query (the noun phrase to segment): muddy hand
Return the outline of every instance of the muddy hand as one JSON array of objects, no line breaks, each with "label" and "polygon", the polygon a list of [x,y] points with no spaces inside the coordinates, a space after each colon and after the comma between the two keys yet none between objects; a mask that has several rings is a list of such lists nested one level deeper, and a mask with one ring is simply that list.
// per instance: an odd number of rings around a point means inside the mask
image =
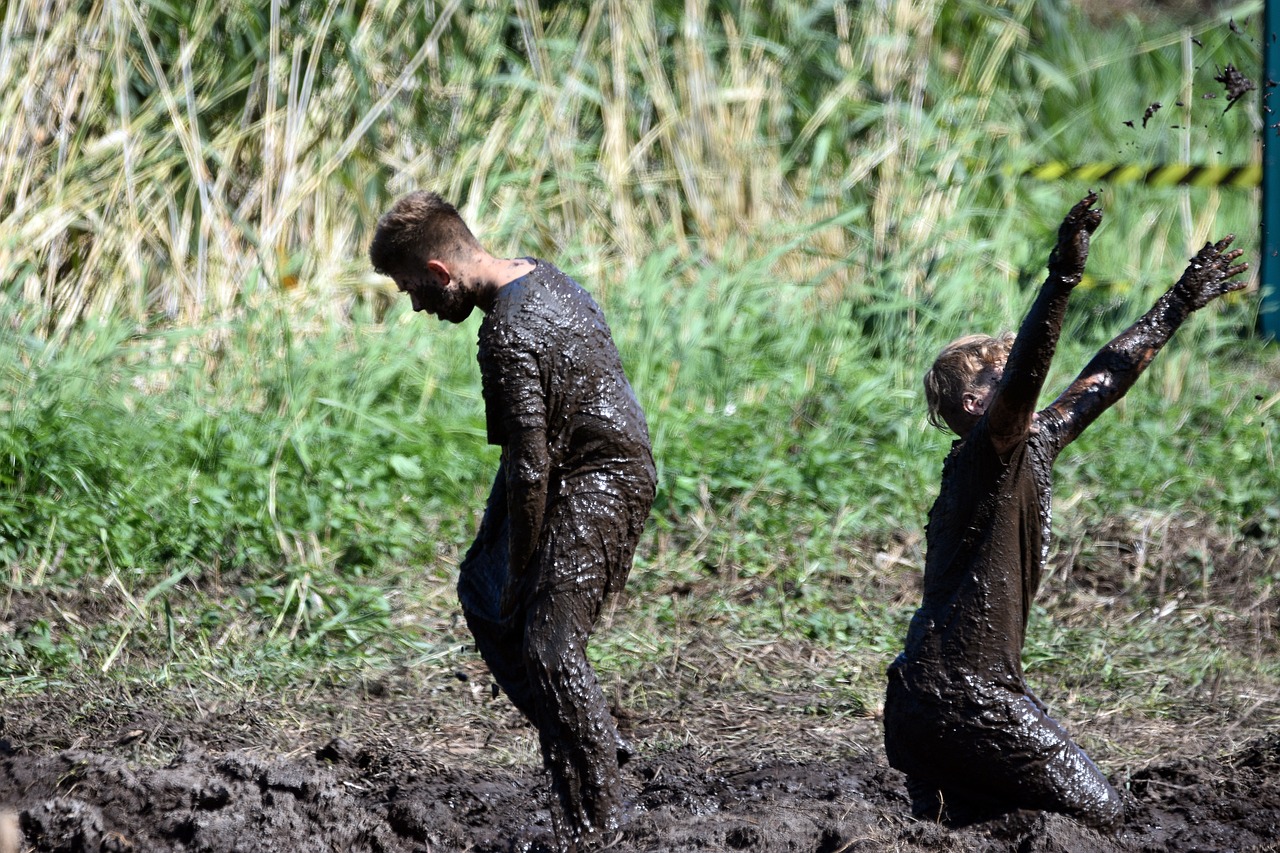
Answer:
[{"label": "muddy hand", "polygon": [[1227,250],[1234,240],[1234,235],[1229,235],[1215,243],[1207,243],[1190,262],[1189,266],[1173,289],[1175,293],[1186,298],[1193,311],[1203,307],[1213,299],[1226,293],[1244,288],[1247,282],[1243,280],[1229,281],[1249,268],[1247,263],[1232,265],[1243,254],[1241,249]]},{"label": "muddy hand", "polygon": [[1103,211],[1091,208],[1097,201],[1097,194],[1092,191],[1075,205],[1063,220],[1059,230],[1058,241],[1050,257],[1049,268],[1051,273],[1074,284],[1078,283],[1083,273],[1088,255],[1091,236],[1101,222]]}]

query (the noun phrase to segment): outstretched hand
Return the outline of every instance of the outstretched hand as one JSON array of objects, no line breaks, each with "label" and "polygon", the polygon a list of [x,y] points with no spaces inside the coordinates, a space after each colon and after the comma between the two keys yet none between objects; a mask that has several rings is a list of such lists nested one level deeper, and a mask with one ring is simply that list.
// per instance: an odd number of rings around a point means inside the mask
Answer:
[{"label": "outstretched hand", "polygon": [[1073,285],[1078,282],[1083,274],[1088,255],[1091,236],[1102,220],[1102,210],[1091,208],[1097,201],[1097,194],[1091,191],[1070,210],[1060,226],[1057,243],[1049,258],[1049,270],[1054,275],[1070,281]]},{"label": "outstretched hand", "polygon": [[1245,288],[1247,282],[1242,280],[1234,281],[1229,280],[1248,269],[1248,263],[1233,265],[1234,261],[1242,255],[1242,249],[1227,250],[1236,237],[1229,235],[1214,243],[1207,243],[1190,262],[1182,277],[1173,288],[1174,293],[1187,299],[1192,310],[1200,309],[1213,299],[1227,293]]}]

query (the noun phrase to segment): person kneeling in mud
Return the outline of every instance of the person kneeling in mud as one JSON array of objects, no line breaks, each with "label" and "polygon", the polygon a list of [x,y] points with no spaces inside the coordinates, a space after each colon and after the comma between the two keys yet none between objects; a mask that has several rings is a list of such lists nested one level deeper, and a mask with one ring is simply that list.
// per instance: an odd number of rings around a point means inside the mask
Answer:
[{"label": "person kneeling in mud", "polygon": [[1083,274],[1091,236],[1102,219],[1091,192],[1063,220],[1048,266],[1049,274],[1016,337],[967,336],[947,344],[924,379],[931,424],[958,434],[944,465],[940,491],[928,517],[923,600],[910,623],[904,650],[889,667],[884,713],[885,745],[889,764],[905,773],[913,814],[958,826],[1020,808],[1061,812],[1100,829],[1116,826],[1124,814],[1119,794],[1025,685],[1020,658],[1030,609],[1046,562],[1050,527],[1051,469],[1058,454],[1104,411],[1120,399],[1188,316],[1215,298],[1245,285],[1227,281],[1248,267],[1232,265],[1241,251],[1227,251],[1233,236],[1203,247],[1180,278],[1140,320],[1103,347],[1057,400],[1038,412],[1035,406],[1055,350],[1069,296]]},{"label": "person kneeling in mud", "polygon": [[434,193],[418,191],[400,199],[380,221],[370,249],[371,264],[409,294],[415,311],[426,311],[461,324],[477,306],[486,314],[479,328],[479,353],[489,443],[502,446],[501,460],[477,537],[461,563],[458,591],[466,621],[496,681],[539,732],[544,763],[552,778],[552,814],[558,845],[566,851],[588,847],[620,828],[622,807],[620,765],[631,752],[620,736],[586,654],[587,641],[607,599],[624,587],[639,537],[655,496],[656,476],[645,417],[626,377],[606,319],[583,287],[546,261],[529,258],[498,259],[482,248],[454,207]]}]

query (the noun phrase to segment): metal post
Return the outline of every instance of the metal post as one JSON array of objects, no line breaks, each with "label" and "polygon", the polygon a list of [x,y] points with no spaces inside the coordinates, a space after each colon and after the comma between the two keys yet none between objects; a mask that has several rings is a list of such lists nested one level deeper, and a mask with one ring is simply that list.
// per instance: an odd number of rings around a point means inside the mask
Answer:
[{"label": "metal post", "polygon": [[1262,248],[1259,278],[1261,293],[1259,317],[1259,330],[1263,336],[1272,340],[1280,340],[1280,100],[1273,97],[1276,85],[1271,82],[1280,76],[1280,0],[1265,0],[1264,9],[1262,106],[1263,128],[1262,138],[1263,162],[1261,236]]}]

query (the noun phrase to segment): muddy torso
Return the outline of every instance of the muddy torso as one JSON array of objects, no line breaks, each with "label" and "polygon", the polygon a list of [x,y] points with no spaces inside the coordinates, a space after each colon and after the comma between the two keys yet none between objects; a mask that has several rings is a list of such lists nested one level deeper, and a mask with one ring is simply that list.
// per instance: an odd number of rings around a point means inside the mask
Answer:
[{"label": "muddy torso", "polygon": [[652,484],[654,472],[646,420],[626,377],[604,315],[586,290],[551,264],[538,260],[533,271],[501,288],[480,329],[478,358],[482,374],[489,443],[506,446],[510,430],[524,426],[545,429],[549,469],[548,496],[602,492],[628,498],[639,480]]},{"label": "muddy torso", "polygon": [[928,516],[927,551],[922,604],[912,619],[903,653],[894,664],[910,690],[944,698],[992,688],[1023,692],[1021,654],[1027,621],[1047,553],[1050,519],[1052,444],[1049,431],[1036,430],[1002,460],[991,445],[983,419],[965,439],[956,442],[944,465],[941,490]]}]

